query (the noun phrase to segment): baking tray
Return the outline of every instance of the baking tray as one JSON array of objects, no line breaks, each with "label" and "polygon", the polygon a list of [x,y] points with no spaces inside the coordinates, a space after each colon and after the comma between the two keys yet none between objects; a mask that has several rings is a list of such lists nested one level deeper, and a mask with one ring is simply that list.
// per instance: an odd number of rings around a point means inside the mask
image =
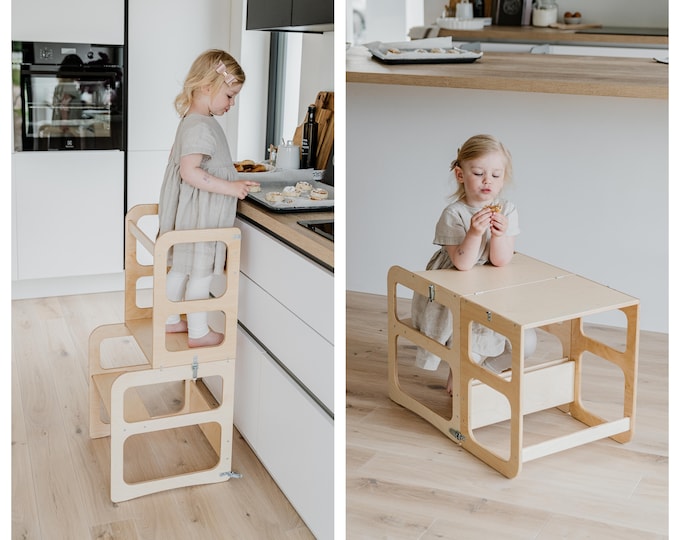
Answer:
[{"label": "baking tray", "polygon": [[424,64],[455,63],[473,63],[484,55],[481,51],[470,51],[453,46],[451,38],[437,38],[400,42],[387,43],[377,42],[365,44],[374,58],[386,64]]},{"label": "baking tray", "polygon": [[313,212],[330,211],[334,209],[334,187],[319,181],[310,180],[309,182],[313,188],[321,188],[327,190],[329,195],[327,200],[311,200],[308,194],[303,194],[299,197],[286,197],[282,202],[273,202],[267,201],[265,197],[267,192],[281,192],[284,187],[296,184],[298,182],[284,181],[274,181],[261,184],[262,191],[248,194],[247,198],[273,212],[293,212],[297,213],[302,212]]}]

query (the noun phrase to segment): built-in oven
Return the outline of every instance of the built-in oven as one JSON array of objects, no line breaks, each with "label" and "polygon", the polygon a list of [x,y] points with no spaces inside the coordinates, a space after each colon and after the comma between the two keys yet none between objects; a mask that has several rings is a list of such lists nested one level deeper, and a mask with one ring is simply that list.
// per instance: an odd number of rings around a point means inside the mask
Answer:
[{"label": "built-in oven", "polygon": [[14,128],[14,151],[69,150],[90,150],[125,149],[124,84],[123,45],[13,41],[12,46]]}]

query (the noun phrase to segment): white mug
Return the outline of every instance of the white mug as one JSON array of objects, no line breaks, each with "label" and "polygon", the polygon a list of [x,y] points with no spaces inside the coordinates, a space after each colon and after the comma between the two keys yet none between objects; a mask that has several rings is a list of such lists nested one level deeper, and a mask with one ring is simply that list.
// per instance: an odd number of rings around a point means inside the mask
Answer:
[{"label": "white mug", "polygon": [[300,165],[300,147],[292,143],[292,141],[287,141],[287,143],[283,145],[279,145],[276,160],[276,167],[282,169],[299,169]]}]

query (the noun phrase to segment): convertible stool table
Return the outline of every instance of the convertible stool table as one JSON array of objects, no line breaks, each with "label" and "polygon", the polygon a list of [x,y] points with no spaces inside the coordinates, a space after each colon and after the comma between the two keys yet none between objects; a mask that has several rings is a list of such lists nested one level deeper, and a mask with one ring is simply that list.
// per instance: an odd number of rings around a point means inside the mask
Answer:
[{"label": "convertible stool table", "polygon": [[[241,232],[236,228],[224,228],[169,231],[157,237],[157,204],[134,206],[125,216],[125,321],[96,327],[89,337],[89,388],[90,438],[110,437],[110,496],[114,503],[170,489],[226,481],[240,475],[231,471],[233,434],[233,421],[238,292]],[[166,282],[170,248],[180,243],[214,242],[223,244],[227,253],[226,264],[210,299],[172,302],[166,296]],[[216,346],[189,348],[186,333],[166,334],[165,322],[172,313],[192,313],[201,311],[214,315],[214,329],[224,334],[223,342]],[[172,459],[172,471],[160,467],[160,456],[176,456],[177,445],[194,450],[202,441],[211,446],[215,456],[214,463],[201,468],[178,458]],[[172,397],[172,407],[149,407],[143,397],[145,388],[162,389],[168,385],[178,386],[182,393]],[[162,442],[176,445],[135,446],[133,442],[159,432],[171,433]],[[152,278],[151,305],[144,306],[138,301],[148,278]],[[144,463],[144,477],[130,479],[130,464]],[[171,434],[179,429],[196,431],[196,441]],[[139,354],[131,354],[132,348],[111,347],[117,340],[134,344]],[[152,255],[151,262],[144,262],[144,255]],[[206,384],[209,379],[213,385],[212,389]]]},{"label": "convertible stool table", "polygon": [[[392,400],[422,417],[455,442],[508,478],[517,477],[524,462],[607,437],[621,443],[629,442],[633,434],[636,397],[639,328],[638,321],[639,300],[590,280],[518,253],[506,267],[478,266],[469,271],[441,270],[410,272],[395,265],[388,272],[388,361],[389,395]],[[445,418],[402,389],[399,379],[398,343],[400,337],[435,354],[451,366],[453,385],[451,418]],[[582,400],[583,366],[586,353],[620,368],[622,375],[622,413],[619,418],[607,420],[587,409]],[[415,329],[410,319],[399,318],[397,311],[397,287],[411,290],[450,309],[453,317],[452,346],[442,345]],[[481,324],[507,337],[512,347],[511,370],[498,374],[473,362],[468,355],[472,323]],[[583,424],[581,429],[528,446],[523,446],[523,426],[525,415],[555,407]],[[601,342],[584,333],[582,317],[620,309],[627,321],[624,351]],[[562,357],[525,368],[524,351],[524,332],[529,329],[540,329],[557,337],[562,347]],[[478,440],[472,432],[478,428],[509,420],[509,455],[502,456]]]}]

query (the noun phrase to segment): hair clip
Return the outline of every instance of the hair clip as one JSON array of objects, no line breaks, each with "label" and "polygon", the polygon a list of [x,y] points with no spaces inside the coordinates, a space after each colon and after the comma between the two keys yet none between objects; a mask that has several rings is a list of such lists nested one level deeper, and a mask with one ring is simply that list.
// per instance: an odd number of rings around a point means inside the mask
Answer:
[{"label": "hair clip", "polygon": [[217,65],[216,70],[216,72],[224,76],[225,80],[225,83],[229,86],[237,79],[234,75],[227,72],[225,64],[221,62]]}]

